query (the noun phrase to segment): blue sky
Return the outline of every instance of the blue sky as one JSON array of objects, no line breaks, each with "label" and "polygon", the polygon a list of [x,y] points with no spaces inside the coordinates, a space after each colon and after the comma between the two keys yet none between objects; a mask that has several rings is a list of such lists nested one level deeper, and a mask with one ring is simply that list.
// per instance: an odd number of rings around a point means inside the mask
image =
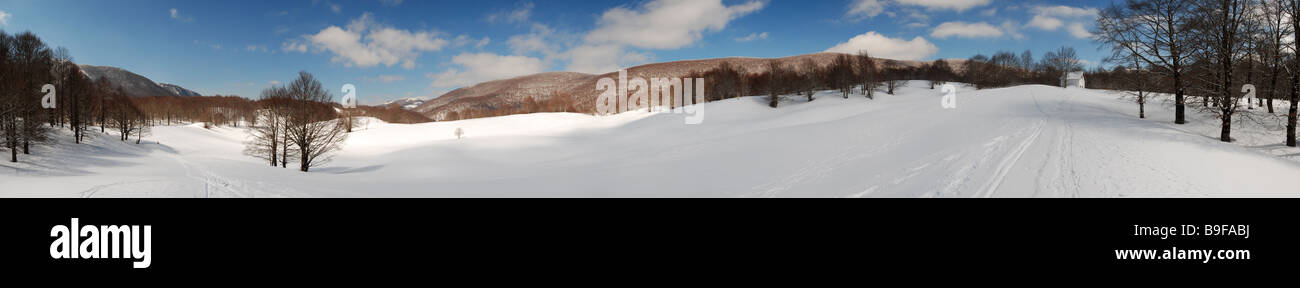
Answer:
[{"label": "blue sky", "polygon": [[618,68],[653,62],[735,56],[778,57],[828,51],[870,50],[873,56],[900,59],[966,58],[979,53],[1032,50],[1036,57],[1063,45],[1075,46],[1086,63],[1099,63],[1105,53],[1086,37],[1098,9],[1110,1],[892,0],[691,0],[569,1],[485,0],[471,1],[395,0],[167,1],[0,0],[0,28],[11,33],[31,30],[51,45],[68,47],[78,63],[122,67],[160,82],[177,84],[207,95],[218,94],[256,98],[260,90],[276,83],[288,82],[302,69],[316,75],[328,87],[355,84],[361,104],[378,104],[394,99],[416,97],[428,99],[460,87],[484,81],[548,71],[611,72]]}]

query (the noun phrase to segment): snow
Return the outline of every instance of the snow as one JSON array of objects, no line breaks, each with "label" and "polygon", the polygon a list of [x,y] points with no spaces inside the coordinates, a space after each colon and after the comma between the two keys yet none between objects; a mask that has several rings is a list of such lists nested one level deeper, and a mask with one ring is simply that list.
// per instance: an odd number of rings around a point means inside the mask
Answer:
[{"label": "snow", "polygon": [[[703,125],[684,125],[684,114],[633,112],[601,117],[568,113],[549,113],[406,125],[368,119],[366,126],[350,135],[342,153],[331,162],[308,173],[274,167],[242,153],[246,129],[225,127],[205,129],[200,125],[156,127],[143,144],[123,143],[96,130],[88,144],[74,145],[66,130],[56,131],[55,142],[33,146],[35,155],[20,155],[21,163],[0,163],[0,197],[1258,197],[1300,197],[1294,178],[1300,173],[1300,149],[1281,146],[1282,132],[1277,120],[1258,109],[1247,113],[1253,120],[1236,122],[1237,143],[1219,143],[1217,118],[1190,110],[1189,125],[1172,125],[1172,104],[1161,98],[1148,105],[1148,119],[1137,119],[1136,106],[1120,92],[1035,86],[983,90],[959,89],[957,109],[946,110],[939,104],[943,93],[913,81],[896,96],[877,93],[875,101],[856,94],[845,100],[832,90],[818,93],[815,101],[807,102],[805,96],[791,96],[775,110],[760,96],[708,103]],[[465,132],[464,139],[455,139],[458,127]]]}]

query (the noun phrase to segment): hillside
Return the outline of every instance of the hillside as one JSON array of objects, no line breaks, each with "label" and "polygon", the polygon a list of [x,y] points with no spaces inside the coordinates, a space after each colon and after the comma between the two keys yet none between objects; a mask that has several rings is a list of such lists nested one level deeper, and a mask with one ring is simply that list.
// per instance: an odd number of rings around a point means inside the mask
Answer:
[{"label": "hillside", "polygon": [[[188,126],[157,127],[143,145],[127,144],[96,132],[87,145],[72,145],[66,129],[56,129],[54,141],[37,145],[23,163],[0,163],[0,197],[864,197],[1299,197],[1291,179],[1300,174],[1300,149],[1278,146],[1282,133],[1272,124],[1242,123],[1237,144],[1215,141],[1218,127],[1213,115],[1190,113],[1188,125],[1172,125],[1172,107],[1153,103],[1147,110],[1152,119],[1137,119],[1136,106],[1118,92],[1033,86],[973,91],[962,87],[957,109],[943,109],[939,103],[942,94],[917,81],[894,95],[879,94],[874,101],[857,94],[845,100],[832,91],[822,91],[814,102],[791,96],[777,109],[769,108],[760,96],[703,103],[707,116],[701,125],[683,125],[683,115],[635,111],[606,117],[569,113],[545,113],[408,125],[388,124],[372,119],[350,136],[335,160],[308,173],[268,167],[263,161],[241,154],[247,133],[243,128]],[[465,139],[456,140],[455,129],[465,130]],[[1252,109],[1258,119],[1270,117]]]},{"label": "hillside", "polygon": [[121,88],[131,97],[175,96],[180,97],[202,96],[198,93],[184,88],[177,85],[169,84],[158,84],[146,77],[121,68],[108,66],[97,66],[81,64],[80,67],[86,75],[97,81],[103,79],[107,79],[113,84]]},{"label": "hillside", "polygon": [[[539,101],[544,101],[550,98],[553,93],[572,95],[576,106],[581,111],[588,111],[594,109],[593,104],[600,91],[595,90],[597,81],[602,78],[618,78],[617,70],[609,73],[596,75],[568,72],[551,72],[487,82],[455,90],[418,106],[414,110],[433,119],[443,119],[447,112],[462,110],[471,107],[503,107],[520,105],[526,97],[530,96]],[[725,62],[750,73],[761,73],[767,70],[765,65],[769,59],[761,58],[733,57],[712,59],[679,61],[649,64],[628,68],[629,77],[641,77],[646,78],[659,77],[680,78],[694,71],[702,72],[716,68]],[[794,65],[806,59],[811,59],[820,66],[828,66],[839,53],[816,53],[782,58],[777,59],[786,65]],[[879,67],[918,67],[927,63],[916,61],[902,61],[886,59],[876,59]],[[964,62],[960,61],[948,60],[954,69],[961,69]]]},{"label": "hillside", "polygon": [[159,83],[158,85],[166,89],[170,92],[176,96],[185,97],[198,97],[203,95],[187,89],[177,85],[165,83]]}]

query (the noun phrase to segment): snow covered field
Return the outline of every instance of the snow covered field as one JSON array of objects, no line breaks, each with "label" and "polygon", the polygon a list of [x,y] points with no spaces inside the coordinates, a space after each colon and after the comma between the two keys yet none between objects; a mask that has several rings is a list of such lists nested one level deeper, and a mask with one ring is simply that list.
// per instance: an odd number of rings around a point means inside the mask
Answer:
[{"label": "snow covered field", "polygon": [[[373,119],[364,130],[353,133],[335,160],[308,173],[270,167],[262,161],[242,154],[245,130],[225,127],[204,130],[200,125],[157,127],[142,145],[117,142],[115,136],[97,135],[85,145],[73,145],[67,131],[57,131],[54,142],[33,147],[35,155],[20,155],[21,163],[0,163],[0,197],[1159,197],[1300,197],[1300,149],[1284,147],[1280,121],[1252,111],[1258,120],[1238,124],[1234,131],[1238,143],[1217,142],[1218,122],[1213,116],[1192,112],[1189,125],[1172,125],[1172,106],[1165,100],[1148,105],[1148,119],[1137,119],[1136,106],[1118,92],[1034,86],[959,92],[958,109],[942,110],[939,91],[915,81],[895,96],[880,93],[874,101],[856,95],[847,100],[828,90],[809,103],[804,96],[792,96],[778,109],[770,109],[760,96],[708,103],[702,125],[683,125],[683,115],[635,112],[605,117],[557,113],[411,125],[385,124]],[[458,141],[452,132],[463,127],[466,138]]]}]

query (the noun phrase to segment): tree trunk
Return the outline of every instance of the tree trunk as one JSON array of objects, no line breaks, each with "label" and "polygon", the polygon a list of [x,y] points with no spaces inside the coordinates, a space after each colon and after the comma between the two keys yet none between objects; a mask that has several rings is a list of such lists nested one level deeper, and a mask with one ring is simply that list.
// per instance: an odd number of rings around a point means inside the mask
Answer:
[{"label": "tree trunk", "polygon": [[26,155],[30,155],[30,140],[24,140],[23,147],[23,154]]},{"label": "tree trunk", "polygon": [[1300,87],[1300,74],[1297,74],[1291,78],[1291,108],[1290,113],[1287,113],[1287,147],[1296,147],[1296,100],[1300,100],[1300,90],[1296,90]]},{"label": "tree trunk", "polygon": [[300,153],[304,154],[299,158],[301,158],[300,169],[301,172],[309,172],[309,165],[308,158],[309,156],[305,149]]},{"label": "tree trunk", "polygon": [[[1268,113],[1273,114],[1275,113],[1273,105],[1273,99],[1277,96],[1276,94],[1278,78],[1278,72],[1276,68],[1271,70],[1270,82],[1270,86],[1269,92],[1267,96],[1267,105]],[[1273,61],[1278,61],[1277,59]]]},{"label": "tree trunk", "polygon": [[12,147],[15,145],[10,145],[11,157],[11,161],[9,162],[17,162],[17,152],[16,147]]},{"label": "tree trunk", "polygon": [[1141,119],[1145,119],[1145,95],[1143,95],[1143,92],[1139,92],[1139,102],[1138,100],[1139,108],[1139,118]]},{"label": "tree trunk", "polygon": [[277,140],[278,136],[272,136],[271,145],[269,150],[270,156],[270,166],[273,167],[277,166],[278,159],[277,157],[279,152],[276,140]]},{"label": "tree trunk", "polygon": [[1185,98],[1184,90],[1182,87],[1182,80],[1180,75],[1176,71],[1174,74],[1174,83],[1176,91],[1175,96],[1176,115],[1175,120],[1175,124],[1185,124]]},{"label": "tree trunk", "polygon": [[1221,135],[1220,140],[1223,142],[1227,142],[1231,143],[1232,141],[1230,134],[1231,134],[1231,116],[1225,116],[1222,122],[1221,127]]},{"label": "tree trunk", "polygon": [[1297,115],[1297,100],[1300,100],[1300,72],[1292,76],[1292,90],[1290,94],[1289,108],[1286,145],[1290,147],[1297,147],[1296,135]]}]

